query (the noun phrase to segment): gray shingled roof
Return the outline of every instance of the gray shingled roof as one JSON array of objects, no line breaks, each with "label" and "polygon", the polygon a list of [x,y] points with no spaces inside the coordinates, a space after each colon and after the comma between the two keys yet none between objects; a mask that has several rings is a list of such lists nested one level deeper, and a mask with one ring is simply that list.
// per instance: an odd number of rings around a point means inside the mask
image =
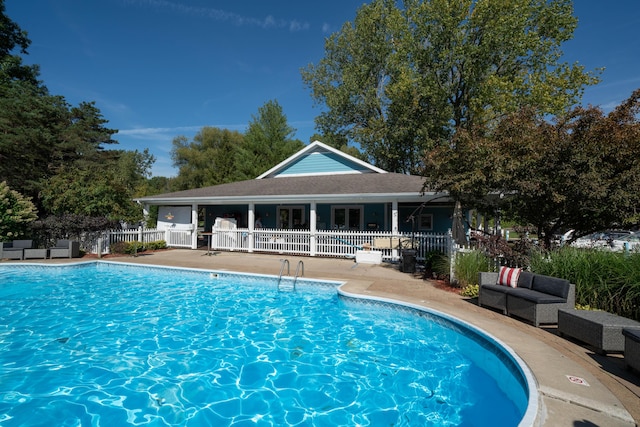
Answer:
[{"label": "gray shingled roof", "polygon": [[259,198],[295,196],[319,196],[334,195],[340,197],[345,197],[350,195],[361,196],[367,195],[371,196],[380,195],[400,194],[417,196],[421,195],[424,177],[392,173],[368,173],[366,174],[340,174],[316,176],[303,176],[248,180],[195,189],[144,197],[136,200],[146,202],[161,201],[166,202],[172,198],[183,202],[187,199],[201,200],[210,198],[214,199],[227,198]]}]

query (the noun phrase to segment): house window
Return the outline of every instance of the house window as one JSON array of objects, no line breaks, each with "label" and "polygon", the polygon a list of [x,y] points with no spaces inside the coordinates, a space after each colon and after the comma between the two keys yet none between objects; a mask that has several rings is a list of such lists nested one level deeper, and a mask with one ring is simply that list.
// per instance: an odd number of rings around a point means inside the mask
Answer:
[{"label": "house window", "polygon": [[355,205],[353,206],[338,206],[332,207],[332,219],[331,221],[333,229],[344,230],[363,230],[363,205]]},{"label": "house window", "polygon": [[285,229],[295,229],[306,228],[307,226],[305,219],[305,210],[303,206],[283,206],[278,208],[279,227]]},{"label": "house window", "polygon": [[418,218],[418,230],[423,231],[432,231],[433,229],[433,215],[431,214],[420,214]]}]

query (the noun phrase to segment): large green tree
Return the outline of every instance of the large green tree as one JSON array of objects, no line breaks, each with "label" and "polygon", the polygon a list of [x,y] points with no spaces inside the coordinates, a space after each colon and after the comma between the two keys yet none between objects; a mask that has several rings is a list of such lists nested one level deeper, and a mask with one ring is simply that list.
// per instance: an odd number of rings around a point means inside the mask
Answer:
[{"label": "large green tree", "polygon": [[488,135],[482,132],[462,131],[457,134],[452,144],[432,150],[426,158],[426,178],[432,189],[449,191],[466,206],[478,207],[485,212],[501,211],[521,223],[533,225],[548,244],[553,235],[561,230],[574,229],[576,237],[607,228],[637,225],[640,221],[640,165],[637,154],[640,150],[640,90],[636,90],[630,98],[607,115],[595,107],[577,107],[552,122],[544,120],[532,109],[523,109],[504,118]]},{"label": "large green tree", "polygon": [[27,34],[5,14],[4,0],[0,0],[0,181],[6,181],[12,189],[32,199],[41,215],[71,213],[116,217],[120,216],[126,219],[141,215],[130,200],[142,191],[144,181],[148,176],[153,157],[146,151],[142,153],[119,150],[104,150],[108,146],[116,143],[112,136],[118,132],[107,127],[107,121],[93,102],[82,102],[77,106],[70,106],[62,96],[51,95],[39,77],[39,67],[23,65],[21,55],[27,54],[30,41]]},{"label": "large green tree", "polygon": [[322,134],[341,135],[358,144],[375,164],[391,171],[417,173],[422,171],[423,152],[441,144],[446,144],[458,129],[489,128],[501,117],[524,106],[531,106],[540,114],[560,114],[579,100],[585,85],[596,83],[597,78],[579,65],[562,63],[560,45],[571,38],[577,23],[570,0],[375,0],[360,7],[353,23],[349,22],[325,41],[325,57],[316,64],[307,66],[301,73],[316,102],[327,107],[315,121]]},{"label": "large green tree", "polygon": [[76,161],[60,168],[50,179],[47,186],[41,190],[42,201],[47,212],[54,215],[72,214],[93,217],[104,217],[114,220],[124,220],[128,222],[134,222],[142,218],[142,208],[133,201],[132,197],[142,195],[146,187],[144,182],[150,177],[150,168],[154,160],[153,156],[146,149],[142,152],[131,151],[108,150],[100,154],[101,162],[81,160]]},{"label": "large green tree", "polygon": [[172,157],[174,166],[178,167],[178,176],[172,181],[172,186],[175,191],[215,185],[234,181],[236,175],[235,154],[243,143],[244,137],[240,132],[210,127],[204,127],[194,137],[192,141],[188,141],[183,135],[173,139]]},{"label": "large green tree", "polygon": [[290,156],[303,147],[303,142],[293,138],[296,130],[289,125],[282,108],[277,101],[271,100],[259,108],[257,116],[253,116],[244,137],[243,143],[237,150],[235,160],[238,180],[253,179]]}]

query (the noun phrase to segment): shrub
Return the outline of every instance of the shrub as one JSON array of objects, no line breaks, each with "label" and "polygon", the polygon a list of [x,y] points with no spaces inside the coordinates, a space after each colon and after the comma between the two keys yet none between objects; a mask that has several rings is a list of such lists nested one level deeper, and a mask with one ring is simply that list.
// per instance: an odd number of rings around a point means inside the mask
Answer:
[{"label": "shrub", "polygon": [[129,246],[128,242],[120,241],[114,243],[110,245],[110,253],[115,254],[123,254],[127,253],[128,246]]},{"label": "shrub", "polygon": [[478,297],[479,291],[479,285],[477,284],[471,284],[473,285],[468,285],[463,288],[460,294],[460,295],[465,297],[472,298]]},{"label": "shrub", "polygon": [[157,240],[159,241],[149,242],[146,246],[147,250],[153,250],[166,249],[167,245],[165,240]]},{"label": "shrub", "polygon": [[576,304],[606,311],[636,320],[640,320],[640,253],[627,254],[600,250],[590,250],[568,247],[564,247],[558,250],[547,253],[537,252],[531,259],[531,268],[533,272],[567,279],[576,285]]},{"label": "shrub", "polygon": [[31,199],[9,188],[6,182],[0,182],[0,241],[6,241],[23,238],[28,234],[30,224],[34,222],[37,218],[37,210]]},{"label": "shrub", "polygon": [[141,252],[145,250],[145,247],[143,243],[138,241],[130,242],[121,241],[115,243],[110,246],[110,252],[113,254],[133,254]]},{"label": "shrub", "polygon": [[135,241],[133,242],[129,242],[129,244],[126,253],[129,254],[134,254],[145,251],[145,244],[141,242]]},{"label": "shrub", "polygon": [[454,266],[454,275],[459,285],[464,288],[470,285],[478,285],[478,281],[479,273],[485,271],[490,271],[490,258],[481,251],[477,250],[473,250],[468,252],[461,252],[457,253]]}]

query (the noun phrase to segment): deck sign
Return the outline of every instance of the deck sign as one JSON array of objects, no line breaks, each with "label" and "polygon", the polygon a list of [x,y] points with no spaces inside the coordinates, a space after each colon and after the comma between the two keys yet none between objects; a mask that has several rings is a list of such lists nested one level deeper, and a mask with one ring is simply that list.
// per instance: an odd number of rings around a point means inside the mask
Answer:
[{"label": "deck sign", "polygon": [[589,386],[588,382],[582,378],[575,376],[570,375],[566,375],[567,379],[571,382],[575,384],[586,386]]}]

